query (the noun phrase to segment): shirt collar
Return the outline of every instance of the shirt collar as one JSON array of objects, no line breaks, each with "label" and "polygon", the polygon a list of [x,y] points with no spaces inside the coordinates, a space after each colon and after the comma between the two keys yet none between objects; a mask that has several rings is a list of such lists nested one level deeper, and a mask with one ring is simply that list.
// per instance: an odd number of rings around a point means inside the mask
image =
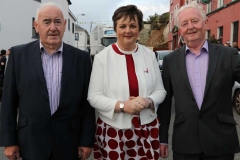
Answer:
[{"label": "shirt collar", "polygon": [[[206,39],[201,49],[201,51],[204,50],[208,53],[209,51],[208,46],[208,42]],[[186,48],[185,52],[186,54],[191,53],[192,53],[188,46],[186,44]]]},{"label": "shirt collar", "polygon": [[[60,46],[55,53],[62,53],[63,49],[63,41]],[[42,44],[40,40],[39,43],[40,41],[40,50],[42,54],[43,50],[47,53],[49,53],[47,51]]]}]

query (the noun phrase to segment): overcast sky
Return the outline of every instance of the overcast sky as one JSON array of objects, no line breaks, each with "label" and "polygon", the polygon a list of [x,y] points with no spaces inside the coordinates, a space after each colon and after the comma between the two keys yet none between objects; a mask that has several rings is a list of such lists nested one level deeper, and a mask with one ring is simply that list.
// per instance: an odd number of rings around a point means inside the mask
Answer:
[{"label": "overcast sky", "polygon": [[[115,10],[119,7],[124,5],[133,4],[137,6],[143,13],[144,17],[144,21],[145,20],[150,16],[148,15],[153,15],[156,13],[160,15],[164,13],[169,11],[169,1],[171,0],[71,0],[72,4],[70,5],[70,9],[77,19],[81,27],[85,28],[89,33],[90,29],[90,23],[93,22],[92,26],[92,30],[96,25],[97,23],[106,24],[112,25],[112,21],[111,18]],[[85,16],[80,15],[85,13]]]}]

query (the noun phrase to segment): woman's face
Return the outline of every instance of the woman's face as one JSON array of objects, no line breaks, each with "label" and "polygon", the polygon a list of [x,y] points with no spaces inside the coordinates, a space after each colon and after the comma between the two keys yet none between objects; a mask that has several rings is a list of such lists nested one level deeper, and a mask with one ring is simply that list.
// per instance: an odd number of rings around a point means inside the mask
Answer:
[{"label": "woman's face", "polygon": [[117,21],[116,29],[117,41],[120,48],[125,49],[133,50],[135,48],[135,44],[139,35],[140,32],[138,22],[137,16],[135,16],[135,20],[137,21],[131,20],[130,22],[130,17],[123,17]]}]

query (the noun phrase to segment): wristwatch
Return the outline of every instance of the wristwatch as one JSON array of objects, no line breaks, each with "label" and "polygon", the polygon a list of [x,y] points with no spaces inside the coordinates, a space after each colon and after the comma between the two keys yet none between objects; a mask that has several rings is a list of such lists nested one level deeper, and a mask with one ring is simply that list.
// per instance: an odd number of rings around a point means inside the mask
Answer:
[{"label": "wristwatch", "polygon": [[149,102],[149,106],[146,108],[151,108],[153,105],[153,100],[151,98],[147,97],[147,98]]},{"label": "wristwatch", "polygon": [[125,113],[124,110],[124,103],[122,101],[119,106],[121,112]]}]

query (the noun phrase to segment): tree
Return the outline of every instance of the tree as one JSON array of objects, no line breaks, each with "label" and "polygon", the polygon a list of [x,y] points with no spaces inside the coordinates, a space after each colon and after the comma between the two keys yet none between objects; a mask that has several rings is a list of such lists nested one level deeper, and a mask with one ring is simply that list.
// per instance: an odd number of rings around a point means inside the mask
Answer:
[{"label": "tree", "polygon": [[147,17],[147,21],[150,23],[157,22],[159,21],[159,16],[156,12],[154,15],[150,15],[148,19]]}]

